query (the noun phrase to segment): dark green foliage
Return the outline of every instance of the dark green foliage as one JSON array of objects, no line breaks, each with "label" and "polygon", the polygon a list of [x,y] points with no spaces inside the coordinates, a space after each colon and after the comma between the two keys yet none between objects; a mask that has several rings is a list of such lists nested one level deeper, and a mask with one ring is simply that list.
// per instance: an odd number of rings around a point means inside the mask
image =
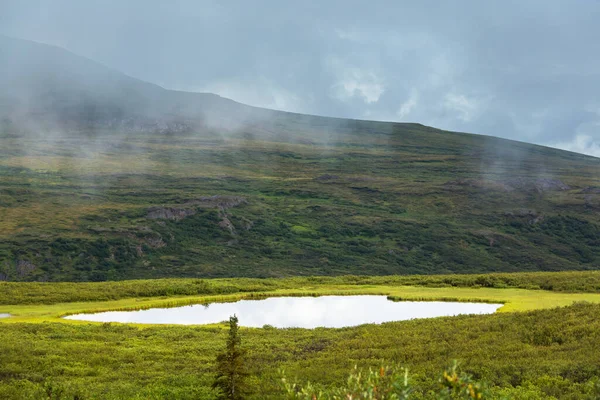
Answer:
[{"label": "dark green foliage", "polygon": [[218,354],[216,358],[215,377],[212,387],[218,391],[217,399],[230,400],[239,400],[244,399],[248,392],[248,388],[245,379],[249,376],[246,357],[246,350],[241,347],[241,339],[239,334],[238,319],[235,315],[229,318],[229,333],[225,349],[222,353]]}]

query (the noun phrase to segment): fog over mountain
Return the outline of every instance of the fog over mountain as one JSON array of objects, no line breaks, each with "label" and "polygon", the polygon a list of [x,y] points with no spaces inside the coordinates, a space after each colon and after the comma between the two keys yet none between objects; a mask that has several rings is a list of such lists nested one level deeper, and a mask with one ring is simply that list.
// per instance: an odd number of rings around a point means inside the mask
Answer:
[{"label": "fog over mountain", "polygon": [[210,93],[189,93],[169,91],[155,85],[141,81],[60,48],[23,40],[0,36],[0,115],[6,123],[17,125],[23,129],[40,133],[74,129],[118,128],[122,130],[160,130],[172,132],[191,130],[196,127],[219,123],[225,126],[255,114],[266,113]]},{"label": "fog over mountain", "polygon": [[290,4],[266,0],[249,3],[181,0],[167,3],[146,1],[3,0],[0,4],[0,34],[57,45],[139,78],[170,89],[215,93],[247,104],[296,112],[351,118],[417,122],[444,129],[487,134],[599,155],[600,106],[596,95],[600,88],[599,24],[600,4],[596,2],[533,1],[492,3],[465,0],[459,3],[383,1],[365,3],[333,1],[321,5]]}]

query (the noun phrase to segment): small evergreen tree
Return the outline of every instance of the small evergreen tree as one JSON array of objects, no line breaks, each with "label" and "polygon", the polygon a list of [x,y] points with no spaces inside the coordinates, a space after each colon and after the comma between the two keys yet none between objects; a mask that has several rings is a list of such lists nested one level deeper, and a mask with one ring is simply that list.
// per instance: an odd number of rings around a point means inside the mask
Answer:
[{"label": "small evergreen tree", "polygon": [[229,334],[225,350],[217,356],[216,375],[212,387],[219,390],[218,399],[235,400],[239,400],[243,399],[247,389],[244,381],[248,374],[244,358],[246,354],[246,350],[241,348],[241,339],[238,332],[238,319],[235,315],[229,318]]}]

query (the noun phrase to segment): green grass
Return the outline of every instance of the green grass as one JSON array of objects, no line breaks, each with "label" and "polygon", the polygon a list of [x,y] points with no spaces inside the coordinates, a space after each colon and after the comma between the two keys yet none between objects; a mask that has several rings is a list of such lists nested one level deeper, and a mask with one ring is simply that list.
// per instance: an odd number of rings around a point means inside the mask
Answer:
[{"label": "green grass", "polygon": [[[281,121],[268,122],[222,138],[204,130],[185,135],[122,134],[118,132],[75,133],[45,140],[23,134],[0,134],[0,275],[12,281],[94,281],[168,277],[268,277],[353,274],[360,275],[424,274],[575,270],[596,269],[600,263],[600,195],[585,188],[600,186],[598,159],[552,149],[480,136],[445,132],[417,125],[322,119],[289,115]],[[225,210],[234,231],[218,226],[225,215],[215,208],[199,207],[195,200],[212,195],[244,197],[248,202]],[[197,213],[177,221],[148,219],[148,210],[153,207],[188,208]],[[538,179],[557,179],[571,187],[567,191],[536,190]]]},{"label": "green grass", "polygon": [[[193,279],[94,283],[6,283],[2,288],[11,287],[17,304],[0,305],[0,312],[10,312],[14,316],[0,321],[0,398],[49,398],[43,393],[50,387],[72,397],[76,394],[86,399],[183,399],[214,398],[210,387],[216,354],[224,345],[227,325],[187,326],[168,326],[136,324],[92,323],[59,319],[61,315],[90,311],[160,307],[271,296],[347,294],[384,294],[396,299],[427,300],[474,300],[505,303],[499,312],[490,315],[447,317],[336,329],[305,329],[241,328],[243,346],[249,350],[250,386],[255,399],[281,398],[283,391],[278,370],[284,369],[289,380],[309,381],[321,388],[342,385],[352,367],[378,367],[384,364],[408,366],[416,399],[427,398],[430,391],[436,389],[440,370],[458,359],[464,371],[489,384],[493,398],[540,399],[592,399],[600,372],[599,334],[600,288],[594,286],[598,272],[551,273],[445,276],[371,277],[320,277],[314,278],[197,280]],[[207,294],[165,296],[159,292],[172,284],[174,291],[199,285]],[[526,282],[530,285],[553,284],[552,290],[517,288]],[[118,299],[90,301],[103,291]],[[145,297],[132,296],[132,292],[153,293]],[[27,300],[28,287],[32,288],[33,302]],[[10,296],[0,290],[4,302]],[[580,293],[572,288],[577,286],[584,287]],[[63,301],[50,304],[57,299],[57,292]],[[83,294],[88,301],[80,301]]]},{"label": "green grass", "polygon": [[297,290],[301,288],[308,290],[320,290],[332,287],[341,288],[345,287],[354,290],[367,290],[373,287],[399,287],[413,286],[443,288],[503,288],[541,290],[568,293],[600,293],[600,271],[574,271],[568,272],[500,273],[495,274],[379,276],[297,277],[281,279],[234,278],[230,279],[166,279],[107,282],[83,282],[79,283],[59,282],[0,282],[0,305],[37,304],[50,304],[76,302],[106,301],[133,298],[149,298],[183,296],[201,296],[255,293],[267,293],[284,290]]}]

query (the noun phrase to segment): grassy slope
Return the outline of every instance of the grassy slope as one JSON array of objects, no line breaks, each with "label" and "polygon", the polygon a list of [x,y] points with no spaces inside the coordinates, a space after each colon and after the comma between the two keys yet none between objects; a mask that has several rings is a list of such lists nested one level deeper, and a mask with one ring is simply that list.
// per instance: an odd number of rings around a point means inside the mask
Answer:
[{"label": "grassy slope", "polygon": [[[418,125],[351,121],[289,115],[281,119],[253,125],[224,137],[207,130],[187,135],[122,135],[115,133],[84,133],[56,138],[22,137],[6,128],[0,134],[0,272],[12,280],[96,280],[167,277],[284,276],[295,275],[472,273],[476,272],[596,269],[600,261],[599,230],[600,195],[588,187],[599,186],[600,165],[597,159],[537,146],[474,135],[449,133]],[[205,196],[243,196],[248,203],[224,210],[235,232],[219,226],[224,214],[216,208],[185,204]],[[179,221],[147,219],[148,209],[157,206],[194,210],[198,212]],[[539,189],[541,179],[556,179],[570,186],[570,190]]]},{"label": "grassy slope", "polygon": [[[567,307],[520,312],[505,312],[482,316],[466,316],[399,322],[340,329],[242,329],[243,344],[249,351],[250,382],[255,398],[280,398],[278,369],[284,368],[288,377],[325,385],[342,383],[349,369],[355,365],[376,367],[382,364],[397,363],[409,367],[418,395],[435,387],[440,368],[457,358],[467,372],[490,383],[495,394],[524,399],[591,399],[592,385],[600,374],[599,325],[597,317],[600,305],[582,302]],[[212,398],[210,386],[215,355],[224,344],[226,333],[224,326],[151,326],[73,322],[51,322],[55,314],[120,305],[125,307],[179,300],[170,298],[161,299],[158,291],[152,299],[125,299],[110,303],[67,303],[48,305],[1,306],[0,310],[27,314],[22,318],[36,323],[4,320],[0,325],[0,398],[43,398],[44,387],[62,388],[69,395],[78,394],[87,399]],[[514,305],[542,307],[559,304],[568,305],[574,300],[599,301],[598,272],[572,273],[551,273],[492,275],[489,282],[498,285],[553,284],[554,291],[477,287],[486,276],[426,277],[405,277],[426,284],[438,286],[447,278],[462,287],[399,286],[400,282],[390,282],[385,286],[369,280],[404,279],[380,277],[354,277],[274,280],[265,283],[273,289],[280,283],[280,288],[272,293],[349,291],[391,293],[407,297],[474,297],[492,300],[503,299]],[[159,289],[162,283],[180,285],[202,282],[203,290],[257,290],[261,281],[241,279],[235,280],[204,281],[194,280],[85,284],[45,283],[48,300],[53,298],[54,287],[66,298],[78,299],[80,290],[90,296],[103,285],[116,286],[115,292],[122,290],[124,285]],[[28,285],[36,294],[38,283],[4,284],[18,287],[26,295]],[[573,286],[585,287],[586,293],[569,293],[564,290]],[[24,295],[19,302],[28,303]]]}]

